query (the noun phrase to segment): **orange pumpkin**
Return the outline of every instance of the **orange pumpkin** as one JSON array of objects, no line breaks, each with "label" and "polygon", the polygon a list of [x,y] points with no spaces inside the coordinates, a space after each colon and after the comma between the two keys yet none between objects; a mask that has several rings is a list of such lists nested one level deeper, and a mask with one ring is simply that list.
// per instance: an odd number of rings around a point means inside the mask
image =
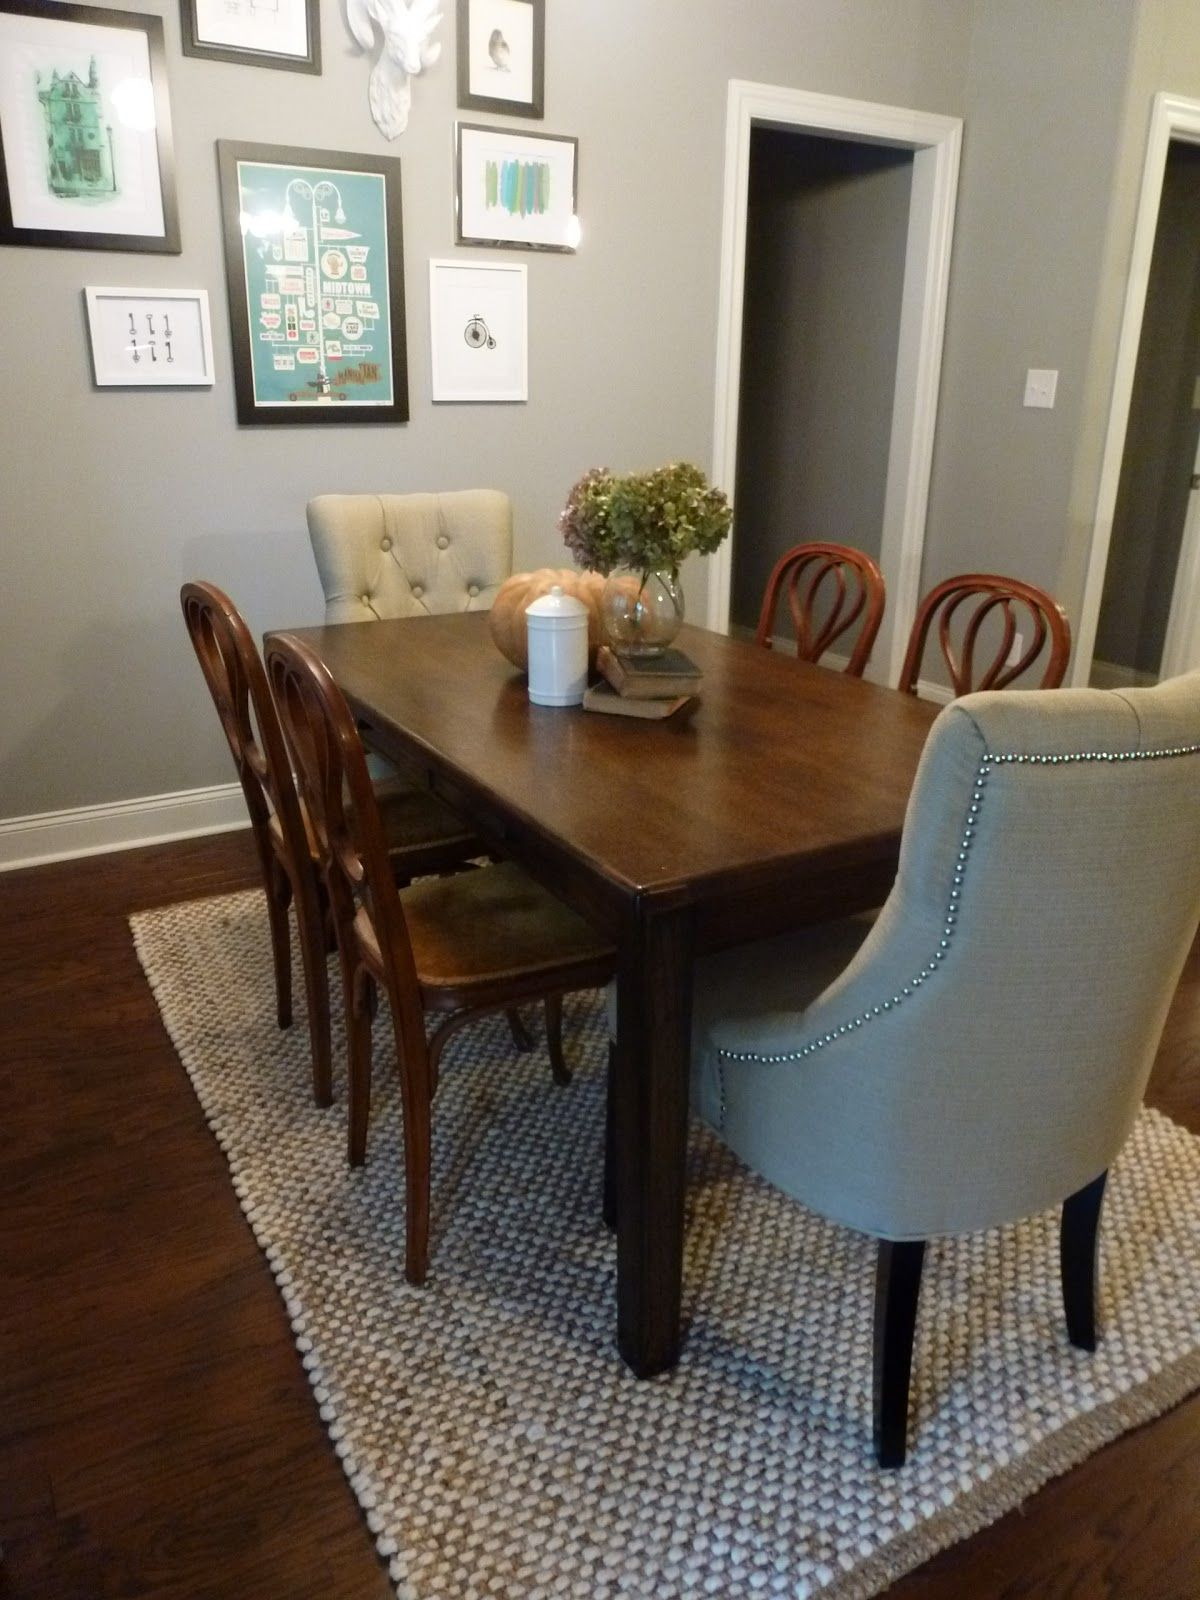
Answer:
[{"label": "orange pumpkin", "polygon": [[489,612],[489,624],[493,640],[503,655],[522,671],[528,670],[528,651],[525,612],[527,606],[559,584],[566,593],[580,599],[589,609],[589,670],[594,670],[596,651],[605,638],[602,628],[600,601],[605,582],[603,575],[589,571],[543,568],[531,572],[515,574],[505,581],[497,593]]}]

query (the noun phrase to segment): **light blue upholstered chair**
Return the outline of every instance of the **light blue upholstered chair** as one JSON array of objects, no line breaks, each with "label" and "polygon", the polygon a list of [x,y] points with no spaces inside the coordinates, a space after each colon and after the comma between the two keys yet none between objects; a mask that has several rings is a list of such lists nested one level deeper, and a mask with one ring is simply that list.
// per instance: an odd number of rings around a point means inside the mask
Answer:
[{"label": "light blue upholstered chair", "polygon": [[1135,1120],[1172,996],[1200,917],[1200,672],[1140,691],[979,692],[946,707],[933,726],[911,795],[895,886],[880,913],[707,958],[697,971],[692,1094],[695,1110],[750,1167],[824,1217],[877,1237],[874,1403],[876,1453],[882,1466],[904,1462],[913,1331],[926,1239],[1001,1224],[1063,1202],[1061,1255],[1067,1330],[1073,1344],[1093,1350],[1097,1231],[1106,1174]]}]

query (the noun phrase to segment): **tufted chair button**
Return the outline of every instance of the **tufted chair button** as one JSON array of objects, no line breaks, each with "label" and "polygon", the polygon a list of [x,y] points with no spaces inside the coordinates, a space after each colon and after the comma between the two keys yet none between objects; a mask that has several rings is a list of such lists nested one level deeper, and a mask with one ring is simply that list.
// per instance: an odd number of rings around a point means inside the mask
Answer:
[{"label": "tufted chair button", "polygon": [[470,584],[468,587],[468,595],[473,598],[479,594],[479,586],[476,584]]},{"label": "tufted chair button", "polygon": [[361,603],[366,606],[370,606],[371,597],[369,593],[364,593],[361,597]]},{"label": "tufted chair button", "polygon": [[381,541],[380,548],[385,552],[389,551],[392,547],[392,539],[388,536],[384,536]]},{"label": "tufted chair button", "polygon": [[419,584],[414,584],[412,587],[411,592],[414,598],[419,598],[424,594],[423,586]]},{"label": "tufted chair button", "polygon": [[436,542],[438,549],[446,549],[450,541],[446,535],[443,534],[438,536]]}]

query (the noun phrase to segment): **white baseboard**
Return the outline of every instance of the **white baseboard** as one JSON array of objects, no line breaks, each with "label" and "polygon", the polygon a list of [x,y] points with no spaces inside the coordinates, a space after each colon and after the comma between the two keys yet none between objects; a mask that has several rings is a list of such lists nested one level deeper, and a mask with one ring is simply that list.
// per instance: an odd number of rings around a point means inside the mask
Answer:
[{"label": "white baseboard", "polygon": [[1092,663],[1090,675],[1090,683],[1092,687],[1107,689],[1118,689],[1134,687],[1153,687],[1160,681],[1158,675],[1139,669],[1105,661],[1094,657]]},{"label": "white baseboard", "polygon": [[223,831],[249,826],[241,785],[233,783],[188,791],[0,820],[0,872]]}]

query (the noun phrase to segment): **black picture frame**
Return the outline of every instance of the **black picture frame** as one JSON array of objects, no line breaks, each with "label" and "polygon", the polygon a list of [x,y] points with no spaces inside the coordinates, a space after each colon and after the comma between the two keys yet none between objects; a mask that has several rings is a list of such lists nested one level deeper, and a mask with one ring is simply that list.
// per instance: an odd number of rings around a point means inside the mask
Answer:
[{"label": "black picture frame", "polygon": [[[457,0],[457,91],[459,108],[499,114],[541,119],[544,115],[545,0]],[[472,46],[474,36],[480,28],[496,20],[496,14],[511,7],[527,7],[530,11],[530,50],[529,73],[531,93],[528,99],[472,92],[471,83]],[[502,36],[498,44],[507,51],[509,47]]]},{"label": "black picture frame", "polygon": [[[241,425],[337,425],[409,421],[400,162],[398,158],[218,140],[217,149],[237,418]],[[261,203],[262,230],[253,228],[254,204]],[[292,215],[293,188],[299,211]],[[280,366],[291,353],[293,367]]]},{"label": "black picture frame", "polygon": [[[33,95],[21,95],[7,78],[0,82],[0,244],[174,254],[181,250],[163,26],[158,16],[48,0],[0,0],[0,59],[16,45],[40,54],[46,66],[37,70]],[[138,125],[147,108],[143,102],[126,111],[108,94],[113,60],[122,62],[121,86],[148,84],[153,126]],[[54,225],[68,217],[100,222],[105,204],[110,208],[113,228]],[[42,165],[11,168],[9,151],[36,149]],[[138,166],[142,181],[124,194],[118,174],[123,163]],[[130,41],[129,34],[141,35],[140,44]],[[42,69],[50,75],[40,88]],[[130,228],[145,221],[149,229]]]},{"label": "black picture frame", "polygon": [[181,45],[183,54],[190,57],[239,64],[294,71],[318,75],[322,72],[319,0],[296,0],[303,8],[306,20],[306,50],[301,54],[266,50],[256,46],[207,41],[202,36],[196,0],[180,0],[181,26]]}]

